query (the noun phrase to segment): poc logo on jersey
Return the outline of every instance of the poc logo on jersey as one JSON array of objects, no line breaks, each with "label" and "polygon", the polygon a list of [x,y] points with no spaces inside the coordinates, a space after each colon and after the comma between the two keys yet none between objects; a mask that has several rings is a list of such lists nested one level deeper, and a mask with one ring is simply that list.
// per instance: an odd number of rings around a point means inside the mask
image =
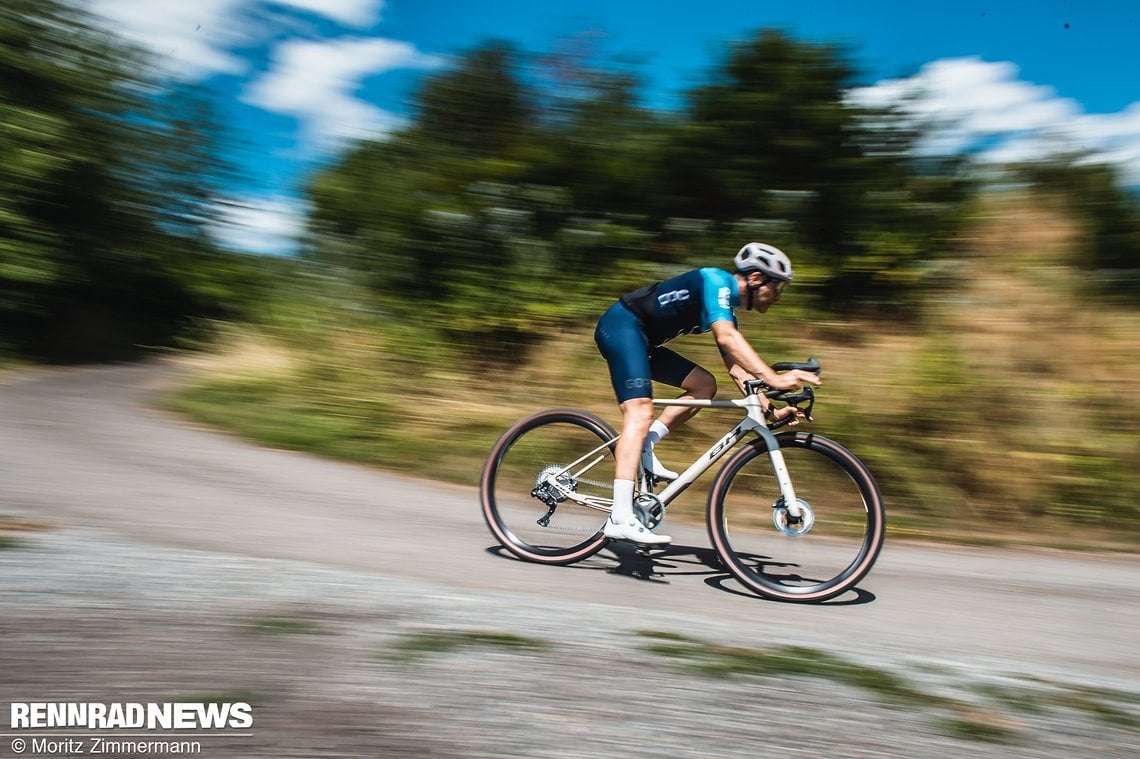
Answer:
[{"label": "poc logo on jersey", "polygon": [[726,287],[721,287],[718,291],[718,303],[721,308],[726,309],[730,309],[730,288]]},{"label": "poc logo on jersey", "polygon": [[665,306],[671,303],[688,300],[691,292],[687,289],[681,289],[660,294],[657,299],[660,306]]}]

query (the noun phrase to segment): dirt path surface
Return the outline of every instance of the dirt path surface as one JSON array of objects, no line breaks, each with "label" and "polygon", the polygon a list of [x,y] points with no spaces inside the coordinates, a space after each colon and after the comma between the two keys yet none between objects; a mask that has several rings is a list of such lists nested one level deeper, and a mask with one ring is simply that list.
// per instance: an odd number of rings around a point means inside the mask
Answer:
[{"label": "dirt path surface", "polygon": [[[654,561],[623,550],[566,569],[528,565],[500,556],[479,516],[476,492],[256,446],[186,424],[149,408],[150,398],[174,371],[163,363],[37,372],[10,376],[0,384],[0,513],[52,527],[20,534],[16,546],[0,552],[0,706],[25,701],[250,701],[257,715],[252,733],[203,736],[200,756],[256,756],[779,757],[1136,756],[1140,750],[1140,657],[1135,642],[1140,623],[1139,561],[1133,558],[908,546],[890,543],[858,593],[816,607],[771,603],[742,593],[714,564],[702,529],[670,525],[676,546]],[[770,673],[711,678],[688,665],[700,654],[737,669],[755,664],[730,645],[753,652],[789,643],[804,649],[787,657],[815,661],[811,676]],[[667,656],[645,650],[664,633],[691,636],[723,647],[674,643]],[[902,694],[851,673],[894,675],[910,684]],[[0,740],[0,757],[13,755],[8,734]],[[424,650],[414,657],[401,652],[412,642]],[[847,664],[820,668],[837,655]]]}]

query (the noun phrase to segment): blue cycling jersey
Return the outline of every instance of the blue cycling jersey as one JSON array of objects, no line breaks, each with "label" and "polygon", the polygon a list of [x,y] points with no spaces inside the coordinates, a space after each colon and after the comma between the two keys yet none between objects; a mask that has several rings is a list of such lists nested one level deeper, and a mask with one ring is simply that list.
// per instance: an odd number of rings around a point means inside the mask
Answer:
[{"label": "blue cycling jersey", "polygon": [[662,345],[678,335],[708,332],[717,320],[735,321],[732,309],[740,305],[739,289],[735,278],[727,272],[713,267],[693,270],[624,295],[602,315],[595,331],[595,340],[608,365],[611,380],[619,404],[634,398],[652,397],[652,384],[655,380],[679,388],[697,365]]},{"label": "blue cycling jersey", "polygon": [[739,289],[733,275],[720,269],[708,267],[691,270],[675,277],[649,285],[621,297],[621,302],[640,319],[650,346],[658,346],[679,335],[709,332],[714,321],[723,320],[735,321],[732,309],[740,305]]}]

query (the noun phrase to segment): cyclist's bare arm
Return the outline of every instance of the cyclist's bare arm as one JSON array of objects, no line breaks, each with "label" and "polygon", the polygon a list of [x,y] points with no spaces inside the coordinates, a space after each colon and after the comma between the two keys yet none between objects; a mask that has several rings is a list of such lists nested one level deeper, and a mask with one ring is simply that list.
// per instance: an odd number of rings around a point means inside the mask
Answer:
[{"label": "cyclist's bare arm", "polygon": [[746,394],[745,383],[750,380],[757,379],[754,375],[745,370],[741,365],[737,363],[725,352],[722,357],[726,366],[728,373],[742,394]]},{"label": "cyclist's bare arm", "polygon": [[743,381],[750,379],[760,379],[775,390],[797,390],[805,383],[817,386],[821,384],[819,375],[799,369],[792,370],[781,374],[776,372],[766,363],[760,357],[730,320],[720,320],[712,323],[712,332],[721,351],[730,375],[739,387],[743,390]]}]

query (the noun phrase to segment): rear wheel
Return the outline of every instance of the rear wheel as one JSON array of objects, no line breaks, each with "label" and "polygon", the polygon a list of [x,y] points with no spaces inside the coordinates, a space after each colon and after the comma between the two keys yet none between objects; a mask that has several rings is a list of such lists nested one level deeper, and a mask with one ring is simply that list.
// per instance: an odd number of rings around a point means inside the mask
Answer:
[{"label": "rear wheel", "polygon": [[817,602],[833,598],[854,587],[871,569],[881,549],[885,532],[884,509],[878,488],[868,469],[851,453],[833,441],[805,432],[784,432],[778,438],[803,517],[794,519],[784,502],[764,440],[757,440],[745,447],[724,464],[712,486],[707,516],[710,540],[732,574],[750,590],[768,598],[787,601]]},{"label": "rear wheel", "polygon": [[496,539],[512,554],[526,560],[550,564],[567,564],[587,558],[601,549],[608,541],[601,533],[611,506],[617,433],[601,419],[580,410],[553,409],[534,414],[517,422],[495,444],[484,467],[480,488],[483,516]]}]

